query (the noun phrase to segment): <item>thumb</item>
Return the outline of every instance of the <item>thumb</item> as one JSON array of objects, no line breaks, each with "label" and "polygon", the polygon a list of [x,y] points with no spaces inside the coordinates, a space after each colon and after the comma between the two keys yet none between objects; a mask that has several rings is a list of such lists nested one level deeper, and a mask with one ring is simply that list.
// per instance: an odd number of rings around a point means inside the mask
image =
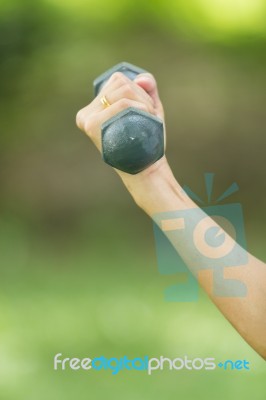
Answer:
[{"label": "thumb", "polygon": [[164,112],[162,104],[160,100],[156,81],[154,77],[149,73],[142,73],[137,76],[134,81],[136,84],[146,91],[149,96],[151,97],[154,103],[154,109],[155,107],[156,114],[159,118],[164,119]]}]

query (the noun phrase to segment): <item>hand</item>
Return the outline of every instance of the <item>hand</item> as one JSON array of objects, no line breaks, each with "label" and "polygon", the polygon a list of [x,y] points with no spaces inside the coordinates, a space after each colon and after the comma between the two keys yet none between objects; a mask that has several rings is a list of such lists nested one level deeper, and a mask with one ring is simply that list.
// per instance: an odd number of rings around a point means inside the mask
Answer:
[{"label": "hand", "polygon": [[[158,94],[156,82],[153,76],[147,73],[138,75],[134,82],[132,81],[123,74],[118,72],[113,74],[95,99],[90,104],[79,111],[76,118],[77,126],[87,134],[92,140],[98,149],[102,152],[101,145],[101,127],[104,122],[128,107],[134,107],[152,114],[164,120],[164,114],[162,105]],[[101,103],[101,99],[104,95],[110,104],[110,106],[106,107]],[[121,176],[121,171],[118,172]]]},{"label": "hand", "polygon": [[[123,110],[129,107],[135,107],[150,113],[160,118],[164,123],[164,112],[162,104],[160,100],[155,79],[151,74],[145,73],[138,75],[134,81],[132,81],[120,72],[115,72],[103,87],[99,94],[92,102],[77,113],[76,120],[77,126],[89,136],[98,149],[102,152],[101,137],[101,127],[103,123]],[[128,190],[139,207],[145,209],[147,204],[149,195],[153,198],[153,190],[147,191],[147,187],[157,186],[157,181],[169,176],[171,172],[165,156],[143,171],[135,175],[128,174],[119,170],[116,170]],[[105,107],[100,101],[104,95],[110,104],[110,107]],[[156,183],[153,179],[156,178]]]}]

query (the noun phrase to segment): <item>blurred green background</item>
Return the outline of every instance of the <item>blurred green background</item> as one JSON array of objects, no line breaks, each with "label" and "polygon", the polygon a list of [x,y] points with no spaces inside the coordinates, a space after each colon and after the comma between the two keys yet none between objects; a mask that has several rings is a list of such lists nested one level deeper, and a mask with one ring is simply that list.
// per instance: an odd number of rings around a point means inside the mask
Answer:
[{"label": "blurred green background", "polygon": [[[216,173],[214,195],[215,199],[235,180],[241,189],[225,202],[241,202],[244,210],[248,249],[265,261],[265,209],[266,187],[265,179],[266,75],[266,2],[262,0],[159,0],[151,1],[41,0],[1,0],[0,5],[0,119],[0,273],[0,398],[4,400],[83,399],[167,399],[174,398],[197,399],[265,399],[265,363],[242,339],[202,293],[198,303],[166,303],[162,291],[175,280],[174,276],[162,276],[158,274],[151,222],[133,203],[114,172],[102,162],[97,151],[90,142],[75,126],[75,113],[93,98],[92,82],[95,77],[120,61],[128,61],[147,69],[156,76],[166,113],[169,161],[179,182],[188,185],[198,194],[206,199],[203,176],[206,171]],[[60,351],[66,357],[125,356],[176,357],[180,356],[248,359],[253,367],[250,372],[220,371],[163,371],[149,376],[144,372],[121,372],[113,377],[110,372],[53,371],[53,356]]]}]

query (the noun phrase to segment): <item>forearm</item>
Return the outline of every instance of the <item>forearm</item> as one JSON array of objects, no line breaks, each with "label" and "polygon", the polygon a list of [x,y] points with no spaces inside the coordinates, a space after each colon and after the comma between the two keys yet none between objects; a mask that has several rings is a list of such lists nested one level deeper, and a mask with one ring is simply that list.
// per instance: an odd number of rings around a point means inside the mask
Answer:
[{"label": "forearm", "polygon": [[[247,292],[244,297],[233,296],[229,293],[223,297],[215,295],[213,285],[213,270],[205,269],[204,258],[199,257],[195,252],[195,246],[192,239],[188,237],[183,240],[178,240],[176,236],[171,233],[171,226],[168,232],[166,227],[165,234],[183,259],[190,270],[199,280],[200,284],[224,315],[235,327],[249,344],[260,354],[266,358],[266,283],[266,265],[249,254],[237,244],[237,250],[240,255],[244,253],[247,263],[236,266],[223,268],[224,280],[220,282],[220,290],[226,292],[226,279],[231,279],[241,282],[246,286]],[[170,211],[193,210],[192,216],[196,213],[201,213],[204,218],[205,229],[207,229],[216,223],[202,211],[185,193],[175,179],[169,166],[165,158],[143,173],[137,175],[128,179],[126,174],[121,176],[123,181],[137,204],[141,208],[152,218],[156,220],[159,213],[166,213]],[[234,240],[225,232],[227,241],[229,248]]]}]

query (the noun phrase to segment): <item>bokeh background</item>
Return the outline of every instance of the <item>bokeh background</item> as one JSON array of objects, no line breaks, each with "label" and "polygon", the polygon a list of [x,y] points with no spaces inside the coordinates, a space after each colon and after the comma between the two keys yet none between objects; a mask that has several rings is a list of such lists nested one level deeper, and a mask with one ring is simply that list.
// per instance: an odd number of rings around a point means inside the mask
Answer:
[{"label": "bokeh background", "polygon": [[[166,303],[162,291],[175,280],[175,276],[162,276],[158,273],[151,221],[135,206],[114,172],[102,162],[97,151],[86,137],[75,127],[75,113],[93,98],[92,80],[117,62],[128,61],[149,70],[156,76],[166,113],[169,161],[179,182],[188,185],[199,195],[206,199],[203,176],[205,172],[215,172],[214,200],[234,181],[240,185],[240,191],[224,202],[241,202],[244,210],[248,250],[265,260],[265,209],[266,187],[265,179],[266,77],[266,2],[262,0],[170,0],[166,1],[92,0],[0,0],[0,119],[0,399],[7,400],[118,398],[155,400],[163,398],[210,399],[265,399],[265,363],[243,340],[202,293],[198,303]],[[107,357],[167,356],[174,358],[179,356],[248,359],[252,365],[251,372],[223,371],[157,371],[150,377],[144,372],[123,371],[113,377],[110,372],[53,371],[53,357],[57,352],[69,357],[93,357],[103,355]]]}]

